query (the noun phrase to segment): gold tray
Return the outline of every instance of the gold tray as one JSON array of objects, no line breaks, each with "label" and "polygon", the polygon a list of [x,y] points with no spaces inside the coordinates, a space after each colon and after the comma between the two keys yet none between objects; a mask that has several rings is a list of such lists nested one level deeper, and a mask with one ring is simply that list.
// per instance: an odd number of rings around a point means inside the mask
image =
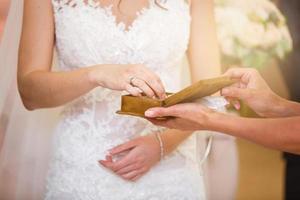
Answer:
[{"label": "gold tray", "polygon": [[154,107],[168,107],[179,103],[183,103],[192,102],[203,97],[211,95],[217,92],[223,88],[231,85],[237,81],[225,76],[218,77],[209,79],[201,80],[182,90],[178,92],[173,94],[171,93],[167,93],[168,97],[164,100],[152,99],[146,96],[137,97],[130,95],[126,95],[122,96],[121,103],[121,110],[116,112],[119,114],[135,116],[141,117],[145,117],[144,114],[147,109]]}]

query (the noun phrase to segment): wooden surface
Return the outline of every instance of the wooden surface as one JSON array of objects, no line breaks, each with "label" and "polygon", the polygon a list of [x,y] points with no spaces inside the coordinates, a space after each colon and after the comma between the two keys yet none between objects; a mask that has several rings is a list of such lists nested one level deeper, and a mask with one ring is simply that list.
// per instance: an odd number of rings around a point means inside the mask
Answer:
[{"label": "wooden surface", "polygon": [[236,81],[229,79],[231,78],[224,76],[220,76],[222,77],[210,78],[212,79],[201,80],[182,90],[172,95],[165,100],[165,106],[171,106],[179,103],[188,102],[193,102],[193,101],[213,94],[217,92],[223,88],[233,84]]}]

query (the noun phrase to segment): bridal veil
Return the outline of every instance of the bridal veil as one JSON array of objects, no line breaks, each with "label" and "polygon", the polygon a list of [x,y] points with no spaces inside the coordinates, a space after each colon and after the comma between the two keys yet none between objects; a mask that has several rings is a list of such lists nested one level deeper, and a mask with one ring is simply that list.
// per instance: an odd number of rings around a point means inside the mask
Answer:
[{"label": "bridal veil", "polygon": [[49,109],[30,112],[25,109],[18,94],[16,77],[17,71],[18,53],[18,49],[22,26],[23,4],[23,0],[12,0],[4,34],[0,47],[0,139],[0,189],[1,199],[7,199],[11,200],[16,199],[32,200],[41,199],[44,192],[45,180],[49,158],[49,154],[51,145],[51,135],[55,126],[55,122],[58,118],[58,109]]}]

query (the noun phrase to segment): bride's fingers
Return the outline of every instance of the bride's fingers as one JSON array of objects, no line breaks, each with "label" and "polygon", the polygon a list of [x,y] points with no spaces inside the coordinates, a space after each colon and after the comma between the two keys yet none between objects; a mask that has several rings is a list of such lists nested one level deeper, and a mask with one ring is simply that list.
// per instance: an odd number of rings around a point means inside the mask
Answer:
[{"label": "bride's fingers", "polygon": [[112,157],[111,155],[107,155],[106,157],[106,161],[113,162]]},{"label": "bride's fingers", "polygon": [[161,99],[165,99],[166,97],[166,92],[164,87],[163,84],[159,78],[154,75],[153,76],[149,78],[147,84],[148,82],[148,84],[155,92],[156,96],[160,98]]},{"label": "bride's fingers", "polygon": [[137,144],[136,145],[135,140],[131,140],[131,141],[125,143],[117,146],[109,150],[110,155],[113,156],[123,152],[128,151],[135,147]]},{"label": "bride's fingers", "polygon": [[134,78],[132,81],[132,85],[137,87],[141,89],[143,92],[144,93],[149,97],[151,98],[155,97],[155,94],[151,87],[143,80],[138,78]]},{"label": "bride's fingers", "polygon": [[139,175],[140,175],[140,170],[134,170],[130,172],[122,175],[121,177],[127,180],[130,180],[135,177]]},{"label": "bride's fingers", "polygon": [[99,160],[98,162],[103,166],[107,168],[111,168],[113,163],[109,161],[105,160]]},{"label": "bride's fingers", "polygon": [[121,169],[136,162],[136,160],[130,157],[132,156],[128,155],[126,156],[120,160],[114,163],[111,163],[113,164],[109,167],[112,171],[116,172]]},{"label": "bride's fingers", "polygon": [[157,76],[154,74],[145,72],[139,75],[139,78],[140,76],[142,80],[144,80],[147,85],[154,91],[155,95],[161,99],[164,99],[166,97],[166,93],[163,85],[161,81],[158,76]]},{"label": "bride's fingers", "polygon": [[121,169],[116,172],[117,174],[121,175],[131,172],[129,171],[137,170],[142,167],[141,166],[139,163],[135,163],[130,165],[129,165]]},{"label": "bride's fingers", "polygon": [[132,181],[136,180],[143,175],[148,171],[146,168],[142,168],[138,170],[134,170],[128,173],[121,176],[122,177],[127,180],[131,180]]},{"label": "bride's fingers", "polygon": [[127,84],[125,90],[130,94],[134,96],[143,96],[140,94],[144,91],[142,91],[138,88],[131,85],[132,84]]},{"label": "bride's fingers", "polygon": [[156,95],[154,96],[156,96],[160,99],[165,99],[166,97],[166,93],[162,86],[156,81],[152,80],[151,79],[148,83],[150,87],[154,90]]},{"label": "bride's fingers", "polygon": [[132,178],[131,181],[135,182],[136,181],[142,177],[143,175],[144,174],[141,174],[137,175],[137,176]]}]

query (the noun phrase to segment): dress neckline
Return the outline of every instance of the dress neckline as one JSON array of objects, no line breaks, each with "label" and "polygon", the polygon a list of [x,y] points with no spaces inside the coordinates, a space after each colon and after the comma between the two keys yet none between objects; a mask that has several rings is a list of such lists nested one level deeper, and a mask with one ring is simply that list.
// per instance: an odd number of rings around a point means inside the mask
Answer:
[{"label": "dress neckline", "polygon": [[113,26],[125,34],[129,34],[132,30],[136,28],[136,27],[144,17],[148,15],[151,10],[155,8],[154,7],[152,0],[149,0],[149,4],[141,9],[142,10],[137,11],[135,15],[136,15],[134,19],[128,24],[127,24],[123,21],[122,20],[118,21],[117,17],[113,12],[113,5],[105,6],[98,5],[97,8],[103,11],[104,11],[105,15],[111,20],[111,23],[113,23]]}]

